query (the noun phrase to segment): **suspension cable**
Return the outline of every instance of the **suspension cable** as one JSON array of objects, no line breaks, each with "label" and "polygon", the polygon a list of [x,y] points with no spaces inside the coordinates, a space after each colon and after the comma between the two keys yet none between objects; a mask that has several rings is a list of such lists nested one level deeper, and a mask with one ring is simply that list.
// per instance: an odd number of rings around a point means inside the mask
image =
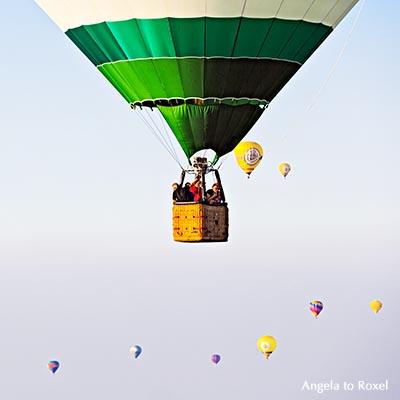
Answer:
[{"label": "suspension cable", "polygon": [[163,128],[165,136],[169,143],[170,148],[172,151],[174,155],[175,159],[181,168],[182,170],[183,168],[179,160],[179,158],[177,154],[176,149],[172,141],[172,135],[168,133],[169,131],[166,123],[160,112],[157,112],[160,122],[160,123]]},{"label": "suspension cable", "polygon": [[361,4],[358,11],[354,21],[349,32],[348,33],[344,43],[337,57],[335,62],[331,68],[325,80],[322,84],[319,90],[315,95],[313,100],[309,106],[306,111],[310,111],[313,108],[322,92],[331,78],[343,56],[343,55],[352,35],[359,20],[362,11],[365,4],[366,0],[362,0]]},{"label": "suspension cable", "polygon": [[[329,72],[328,73],[326,78],[313,98],[309,105],[305,110],[305,114],[306,113],[310,112],[317,102],[318,98],[319,98],[326,87],[329,81],[333,75],[342,58],[346,48],[350,40],[350,38],[354,31],[358,23],[360,16],[365,4],[366,0],[362,0],[356,16],[350,29],[350,30],[347,34],[346,38],[342,47],[338,54],[338,55]],[[275,148],[287,142],[290,133],[285,133],[281,138],[279,142],[274,146]],[[273,151],[268,150],[264,153],[269,154]],[[304,124],[304,116],[302,122]],[[298,129],[298,123],[297,125],[297,131]]]},{"label": "suspension cable", "polygon": [[[149,130],[158,141],[167,151],[177,164],[183,169],[180,162],[167,130],[165,126],[164,127],[165,133],[169,140],[169,144],[163,135],[160,129],[152,115],[150,111],[145,106],[144,111],[146,113],[146,117],[140,112],[136,113],[142,121]],[[143,111],[143,109],[140,110]]]}]

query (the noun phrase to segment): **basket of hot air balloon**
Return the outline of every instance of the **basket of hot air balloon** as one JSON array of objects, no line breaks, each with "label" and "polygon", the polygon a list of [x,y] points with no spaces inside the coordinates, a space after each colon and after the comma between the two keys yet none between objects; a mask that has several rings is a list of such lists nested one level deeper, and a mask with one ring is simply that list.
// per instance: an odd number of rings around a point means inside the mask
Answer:
[{"label": "basket of hot air balloon", "polygon": [[[218,171],[213,169],[208,163],[206,158],[202,157],[196,157],[193,164],[196,174],[195,180],[190,184],[188,188],[183,188],[183,183],[186,172],[182,171],[181,180],[176,190],[186,191],[187,194],[191,193],[193,197],[185,199],[179,199],[174,202],[172,213],[173,237],[175,241],[184,242],[220,242],[227,241],[228,237],[228,226],[229,222],[228,211],[228,207],[225,198],[222,185]],[[205,174],[212,171],[217,182],[212,185],[212,189],[206,190],[205,181]]]},{"label": "basket of hot air balloon", "polygon": [[175,204],[173,207],[173,237],[175,241],[182,242],[216,242],[227,241],[228,237],[228,208],[226,204],[222,204],[217,206],[200,203],[190,203],[186,204]]}]

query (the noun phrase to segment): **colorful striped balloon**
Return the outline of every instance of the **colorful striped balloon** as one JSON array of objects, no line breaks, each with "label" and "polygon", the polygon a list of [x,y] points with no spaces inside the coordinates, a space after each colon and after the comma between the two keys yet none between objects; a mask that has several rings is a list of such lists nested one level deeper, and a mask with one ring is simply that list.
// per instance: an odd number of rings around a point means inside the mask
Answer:
[{"label": "colorful striped balloon", "polygon": [[311,301],[309,307],[310,311],[312,312],[315,317],[316,319],[321,311],[322,311],[323,307],[323,303],[320,301],[318,301],[314,300],[316,301]]},{"label": "colorful striped balloon", "polygon": [[54,374],[58,369],[60,365],[60,363],[59,362],[55,360],[50,360],[52,361],[49,361],[47,365],[49,370]]}]

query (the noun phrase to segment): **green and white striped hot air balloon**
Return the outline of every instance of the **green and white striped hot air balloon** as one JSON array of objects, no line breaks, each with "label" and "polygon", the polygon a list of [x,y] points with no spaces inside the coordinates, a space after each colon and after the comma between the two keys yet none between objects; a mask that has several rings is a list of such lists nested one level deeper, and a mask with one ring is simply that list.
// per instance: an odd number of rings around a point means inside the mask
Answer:
[{"label": "green and white striped hot air balloon", "polygon": [[252,127],[272,100],[358,1],[356,0],[128,0],[35,0],[132,106],[158,108],[176,137],[188,159],[201,149],[214,149],[217,158],[233,150]]}]

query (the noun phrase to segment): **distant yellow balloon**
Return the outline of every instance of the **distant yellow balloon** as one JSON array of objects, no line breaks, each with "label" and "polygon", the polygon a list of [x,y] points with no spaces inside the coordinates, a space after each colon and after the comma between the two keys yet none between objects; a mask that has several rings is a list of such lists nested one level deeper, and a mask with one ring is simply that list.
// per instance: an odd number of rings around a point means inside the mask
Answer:
[{"label": "distant yellow balloon", "polygon": [[277,342],[275,338],[271,336],[263,336],[258,339],[257,344],[257,345],[259,349],[265,356],[268,360],[269,357],[276,348],[277,344]]},{"label": "distant yellow balloon", "polygon": [[286,163],[283,163],[279,165],[279,170],[282,175],[286,178],[286,177],[291,170],[291,168],[290,164]]},{"label": "distant yellow balloon", "polygon": [[378,313],[382,307],[382,305],[383,305],[381,301],[377,300],[373,300],[372,302],[371,300],[370,306],[372,310],[376,313]]},{"label": "distant yellow balloon", "polygon": [[235,157],[238,164],[241,169],[250,177],[250,175],[254,170],[260,163],[263,157],[263,151],[262,147],[258,143],[252,142],[240,142],[234,150]]}]

